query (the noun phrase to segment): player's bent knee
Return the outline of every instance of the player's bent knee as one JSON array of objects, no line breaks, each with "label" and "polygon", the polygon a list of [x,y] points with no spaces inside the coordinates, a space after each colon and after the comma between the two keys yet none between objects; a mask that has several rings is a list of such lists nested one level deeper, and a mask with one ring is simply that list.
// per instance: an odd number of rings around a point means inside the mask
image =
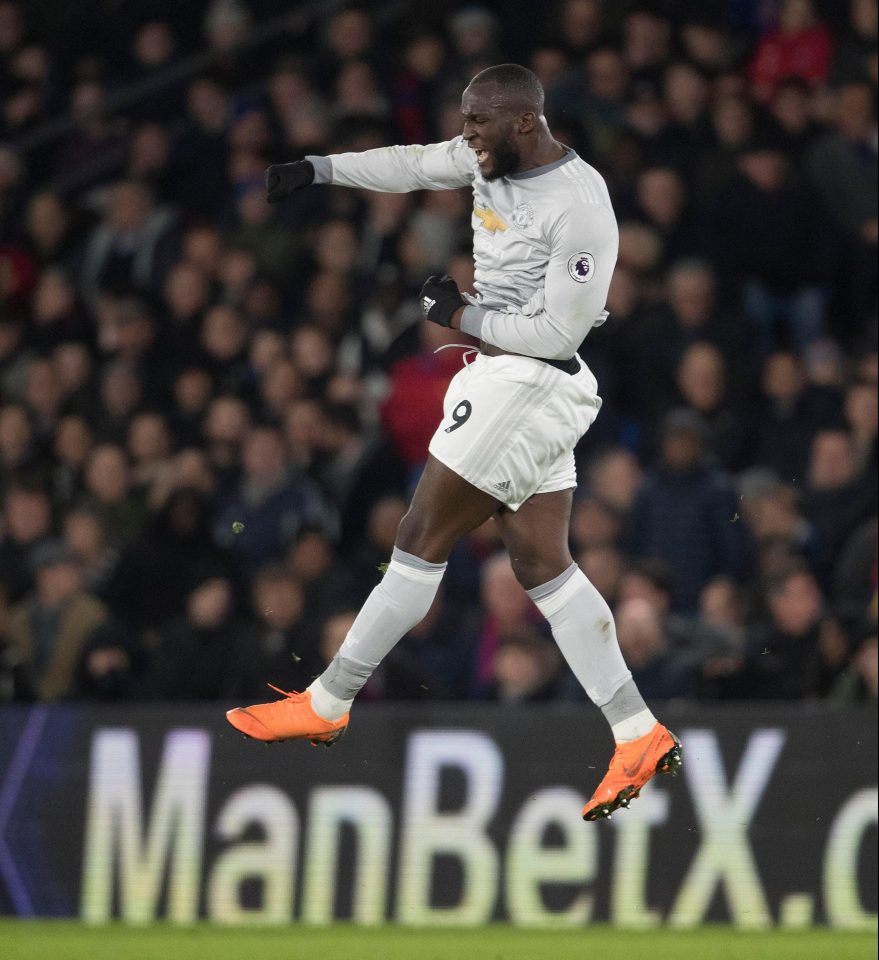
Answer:
[{"label": "player's bent knee", "polygon": [[557,557],[550,558],[536,557],[511,557],[511,563],[515,576],[524,589],[530,590],[549,582],[562,573],[571,565],[572,560],[569,555],[565,556],[561,554]]},{"label": "player's bent knee", "polygon": [[400,521],[397,533],[396,546],[402,550],[428,562],[442,563],[446,560],[452,544],[447,544],[447,538],[435,523],[418,511],[411,508]]}]

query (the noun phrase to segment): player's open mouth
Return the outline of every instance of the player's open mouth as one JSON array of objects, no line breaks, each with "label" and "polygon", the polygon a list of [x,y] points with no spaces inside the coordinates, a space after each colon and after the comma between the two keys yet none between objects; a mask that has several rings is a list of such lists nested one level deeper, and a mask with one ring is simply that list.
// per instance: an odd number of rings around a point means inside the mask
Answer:
[{"label": "player's open mouth", "polygon": [[475,152],[478,165],[482,166],[488,159],[490,155],[488,151],[481,149],[476,149]]}]

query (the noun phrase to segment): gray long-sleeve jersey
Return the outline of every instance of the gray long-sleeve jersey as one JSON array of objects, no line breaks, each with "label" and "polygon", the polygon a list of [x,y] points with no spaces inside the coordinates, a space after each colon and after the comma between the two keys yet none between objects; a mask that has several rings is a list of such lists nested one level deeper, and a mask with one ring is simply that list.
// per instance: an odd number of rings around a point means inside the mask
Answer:
[{"label": "gray long-sleeve jersey", "polygon": [[462,314],[462,330],[511,353],[565,360],[572,357],[590,329],[607,318],[603,311],[618,250],[618,229],[605,182],[598,172],[570,150],[557,162],[490,182],[481,177],[474,153],[459,136],[449,142],[427,145],[397,146],[309,159],[315,167],[315,181],[386,192],[452,189],[472,185],[476,296]]}]

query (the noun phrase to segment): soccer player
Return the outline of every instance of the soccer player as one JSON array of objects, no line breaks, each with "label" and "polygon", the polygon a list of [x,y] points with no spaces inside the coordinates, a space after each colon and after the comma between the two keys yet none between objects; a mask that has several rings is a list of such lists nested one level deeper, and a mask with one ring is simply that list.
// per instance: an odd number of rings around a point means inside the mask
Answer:
[{"label": "soccer player", "polygon": [[656,773],[676,773],[681,763],[681,743],[650,713],[621,655],[609,606],[571,558],[568,529],[576,478],[573,449],[601,408],[595,379],[576,351],[590,329],[608,317],[603,310],[617,254],[619,232],[603,178],[571,149],[554,140],[543,115],[544,92],[535,74],[519,65],[505,64],[488,68],[473,78],[462,95],[463,134],[446,143],[392,147],[320,157],[269,167],[266,177],[269,203],[316,182],[392,192],[472,186],[476,297],[462,295],[451,277],[428,277],[420,294],[425,319],[479,337],[481,349],[451,381],[445,398],[444,417],[430,443],[428,460],[398,534],[387,572],[365,602],[334,660],[304,693],[284,693],[283,699],[228,711],[228,722],[248,736],[265,741],[302,739],[330,745],[347,729],[352,701],[386,654],[428,612],[455,542],[494,516],[517,577],[548,621],[557,644],[578,680],[610,724],[616,745],[609,770],[582,812],[586,820],[600,819],[627,805]]}]

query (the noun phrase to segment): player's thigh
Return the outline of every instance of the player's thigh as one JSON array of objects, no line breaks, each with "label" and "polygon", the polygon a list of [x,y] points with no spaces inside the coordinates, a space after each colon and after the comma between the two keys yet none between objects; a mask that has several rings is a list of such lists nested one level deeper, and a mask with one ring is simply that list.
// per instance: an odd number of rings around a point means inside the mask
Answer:
[{"label": "player's thigh", "polygon": [[427,463],[417,486],[409,509],[400,524],[396,544],[401,549],[429,562],[444,563],[455,543],[490,518],[501,507],[498,500],[471,484],[430,454]]},{"label": "player's thigh", "polygon": [[569,546],[569,528],[573,497],[573,488],[532,495],[516,512],[504,508],[496,516],[502,538],[510,556],[512,565],[518,579],[527,590],[547,582],[566,570],[572,562]]}]

